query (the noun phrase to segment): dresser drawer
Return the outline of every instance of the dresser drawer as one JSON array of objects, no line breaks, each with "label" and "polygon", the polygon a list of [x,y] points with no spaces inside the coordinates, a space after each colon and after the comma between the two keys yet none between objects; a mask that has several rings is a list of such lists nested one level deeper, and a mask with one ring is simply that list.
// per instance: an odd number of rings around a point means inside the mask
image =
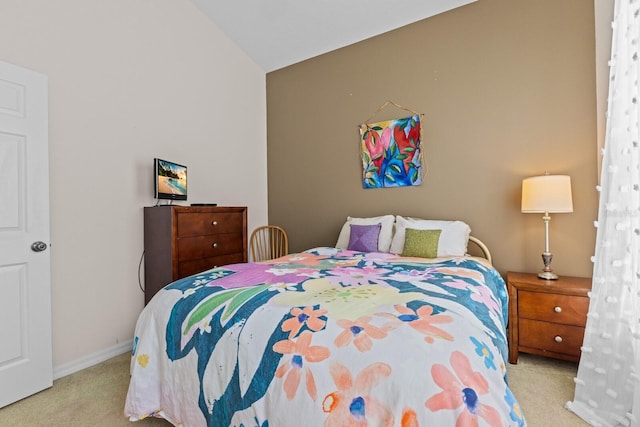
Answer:
[{"label": "dresser drawer", "polygon": [[520,318],[532,319],[565,324],[584,327],[586,323],[586,317],[589,305],[589,301],[588,297],[573,296],[537,292],[521,291],[518,294],[518,314]]},{"label": "dresser drawer", "polygon": [[519,347],[527,347],[575,356],[579,356],[584,336],[584,328],[582,327],[545,322],[527,319],[521,319],[519,326]]},{"label": "dresser drawer", "polygon": [[243,216],[236,213],[208,213],[204,212],[200,213],[192,213],[186,212],[177,214],[177,237],[183,237],[230,233],[242,234],[244,225],[243,222]]},{"label": "dresser drawer", "polygon": [[184,277],[199,273],[212,268],[232,264],[244,262],[243,252],[215,257],[202,258],[179,262],[178,268],[179,276]]},{"label": "dresser drawer", "polygon": [[178,262],[182,262],[188,260],[212,257],[235,253],[243,253],[243,243],[242,234],[226,233],[228,234],[210,235],[206,235],[191,237],[178,238]]}]

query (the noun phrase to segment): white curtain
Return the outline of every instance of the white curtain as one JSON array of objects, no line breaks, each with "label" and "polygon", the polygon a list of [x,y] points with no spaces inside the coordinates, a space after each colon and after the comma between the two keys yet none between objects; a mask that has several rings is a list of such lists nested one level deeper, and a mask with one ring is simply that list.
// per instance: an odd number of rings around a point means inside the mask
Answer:
[{"label": "white curtain", "polygon": [[593,426],[627,426],[640,427],[640,145],[639,119],[640,0],[615,0],[606,133],[601,177],[600,200],[594,261],[593,286],[584,342],[577,376],[574,400],[567,403],[567,407]]}]

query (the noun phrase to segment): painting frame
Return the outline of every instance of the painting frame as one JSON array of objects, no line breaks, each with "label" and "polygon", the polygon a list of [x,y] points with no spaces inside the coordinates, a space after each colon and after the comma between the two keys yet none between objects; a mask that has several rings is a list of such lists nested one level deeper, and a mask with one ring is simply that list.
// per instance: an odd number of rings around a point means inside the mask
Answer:
[{"label": "painting frame", "polygon": [[379,122],[360,125],[360,152],[363,170],[362,175],[362,183],[364,189],[416,186],[421,185],[423,180],[422,125],[421,114],[412,114],[414,115]]}]

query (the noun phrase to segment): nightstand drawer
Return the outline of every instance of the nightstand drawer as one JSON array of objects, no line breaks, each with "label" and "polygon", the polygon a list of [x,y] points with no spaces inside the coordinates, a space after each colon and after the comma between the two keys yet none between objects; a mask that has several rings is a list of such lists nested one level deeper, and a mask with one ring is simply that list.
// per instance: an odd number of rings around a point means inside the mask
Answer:
[{"label": "nightstand drawer", "polygon": [[579,356],[584,336],[584,328],[582,327],[545,322],[526,319],[521,319],[519,325],[519,343],[520,347],[526,347],[538,349],[575,356]]},{"label": "nightstand drawer", "polygon": [[518,294],[518,307],[519,317],[528,319],[532,319],[578,326],[584,327],[586,323],[586,317],[589,305],[589,301],[588,297],[572,296],[538,292],[520,291]]}]

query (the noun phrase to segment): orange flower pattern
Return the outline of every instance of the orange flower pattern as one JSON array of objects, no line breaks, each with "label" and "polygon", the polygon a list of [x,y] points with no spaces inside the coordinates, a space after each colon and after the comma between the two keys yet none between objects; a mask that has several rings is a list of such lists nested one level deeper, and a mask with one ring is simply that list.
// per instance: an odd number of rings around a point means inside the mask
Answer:
[{"label": "orange flower pattern", "polygon": [[459,414],[455,426],[478,426],[478,416],[494,427],[502,427],[502,422],[499,412],[493,407],[482,403],[482,396],[489,393],[488,381],[478,372],[473,370],[468,358],[462,353],[455,350],[451,355],[450,362],[454,372],[449,371],[443,364],[433,364],[431,371],[434,381],[443,391],[431,397],[426,401],[425,406],[432,411],[447,410],[457,410]]},{"label": "orange flower pattern", "polygon": [[394,416],[381,400],[372,397],[371,392],[374,387],[391,375],[392,369],[387,363],[374,363],[364,368],[354,379],[350,371],[343,365],[339,363],[333,363],[330,369],[330,373],[338,390],[327,395],[323,402],[323,410],[329,414],[325,422],[325,427],[390,426],[394,425]]},{"label": "orange flower pattern", "polygon": [[289,339],[294,338],[298,333],[302,327],[306,325],[310,330],[316,332],[322,329],[325,324],[325,320],[321,319],[321,316],[326,316],[327,310],[323,309],[315,309],[310,306],[302,308],[295,307],[291,309],[290,314],[293,316],[282,323],[282,330],[286,332],[290,332]]},{"label": "orange flower pattern", "polygon": [[316,363],[328,358],[330,353],[328,348],[320,346],[311,346],[312,333],[308,331],[303,331],[296,342],[289,340],[280,341],[274,344],[273,349],[275,352],[292,356],[276,370],[275,375],[278,379],[286,375],[283,386],[287,397],[290,401],[295,396],[302,377],[304,374],[307,392],[312,399],[316,401],[317,395],[317,390],[315,380],[311,369],[305,365],[305,362],[312,363]]},{"label": "orange flower pattern", "polygon": [[341,319],[337,321],[338,326],[339,326],[345,330],[337,336],[334,342],[337,347],[343,347],[349,345],[352,341],[356,348],[361,352],[367,351],[371,349],[373,345],[372,339],[384,339],[387,335],[387,331],[370,324],[372,318],[369,316],[365,316],[353,321],[345,319]]},{"label": "orange flower pattern", "polygon": [[437,324],[450,323],[454,320],[451,316],[442,314],[433,314],[433,307],[429,305],[423,305],[415,311],[404,305],[395,305],[395,310],[400,314],[396,316],[390,313],[379,313],[379,315],[385,317],[394,319],[386,328],[395,328],[400,326],[405,323],[425,336],[424,340],[429,343],[433,343],[437,337],[449,341],[453,341],[453,336],[441,328],[434,326]]}]

